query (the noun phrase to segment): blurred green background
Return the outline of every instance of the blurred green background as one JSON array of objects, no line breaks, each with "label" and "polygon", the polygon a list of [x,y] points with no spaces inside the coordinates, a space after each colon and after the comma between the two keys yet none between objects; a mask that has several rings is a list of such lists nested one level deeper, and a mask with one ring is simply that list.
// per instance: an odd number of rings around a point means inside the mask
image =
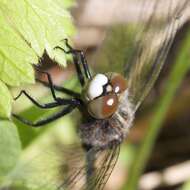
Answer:
[{"label": "blurred green background", "polygon": [[[190,130],[189,126],[190,122],[190,75],[189,71],[190,65],[190,27],[188,13],[184,23],[180,28],[176,36],[166,62],[156,83],[136,114],[133,128],[131,129],[128,137],[122,145],[120,156],[117,164],[111,176],[105,189],[110,190],[172,190],[177,189],[186,190],[190,190]],[[73,25],[65,24],[64,28],[69,28],[66,37],[72,36],[72,43],[76,48],[84,50],[90,65],[94,72],[107,72],[109,67],[114,71],[122,72],[123,66],[120,59],[125,60],[132,53],[133,25],[138,19],[135,16],[139,9],[139,5],[138,1],[116,1],[112,0],[108,2],[105,0],[79,0],[75,2],[63,0],[56,0],[57,5],[63,4],[71,13],[73,20],[69,18],[69,24],[74,21]],[[55,139],[66,144],[75,142],[77,138],[76,130],[77,126],[81,119],[79,111],[75,111],[70,114],[42,128],[34,129],[22,124],[16,120],[10,121],[2,118],[0,121],[0,184],[4,184],[8,179],[15,175],[15,169],[20,163],[18,159],[29,160],[35,155],[42,154],[44,150],[49,146],[50,152]],[[59,66],[45,53],[42,62],[41,69],[48,71],[52,76],[55,83],[80,92],[80,88],[71,59],[67,58],[68,62],[66,66],[64,59],[65,67]],[[55,112],[57,110],[39,110],[29,102],[26,98],[23,97],[13,103],[13,112],[18,113],[27,118],[34,121]],[[24,89],[41,102],[47,102],[52,100],[48,89],[37,83],[36,84],[20,86],[16,88],[11,88],[11,93],[14,98],[22,88]],[[103,44],[106,34],[114,37],[111,41]],[[113,56],[108,62],[104,61],[104,54]],[[116,26],[116,31],[111,27],[115,24],[122,24],[122,26]],[[37,73],[38,78],[45,79],[42,74]],[[127,29],[121,27],[127,24]],[[115,14],[116,10],[121,14]],[[73,26],[74,24],[76,28],[76,32]],[[63,55],[59,53],[58,57]],[[190,12],[189,8],[186,13]],[[0,64],[3,65],[3,60]]]}]

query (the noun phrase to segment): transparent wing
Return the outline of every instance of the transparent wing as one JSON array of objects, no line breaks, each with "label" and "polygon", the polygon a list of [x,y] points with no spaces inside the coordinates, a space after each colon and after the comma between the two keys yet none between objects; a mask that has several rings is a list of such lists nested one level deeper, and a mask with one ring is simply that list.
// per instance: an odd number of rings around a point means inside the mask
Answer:
[{"label": "transparent wing", "polygon": [[159,0],[153,1],[143,0],[138,2],[139,6],[139,11],[133,14],[137,14],[136,19],[121,25],[117,25],[110,28],[102,46],[98,51],[96,58],[96,63],[103,63],[97,69],[103,72],[111,71],[123,73],[128,81],[129,97],[134,106],[134,110],[135,112],[152,87],[159,74],[164,63],[177,31],[181,25],[183,13],[189,4],[188,0],[177,1],[173,0]]},{"label": "transparent wing", "polygon": [[95,189],[101,189],[99,190],[103,189],[103,188],[108,180],[113,170],[115,165],[117,162],[120,151],[120,147],[119,145],[115,145],[115,147],[111,147],[113,148],[106,153],[108,154],[107,156],[108,158],[103,160],[102,165],[102,169],[100,166],[99,168],[96,172],[97,174],[95,180],[96,178],[94,185],[95,183]]},{"label": "transparent wing", "polygon": [[17,189],[22,190],[22,189],[35,190],[41,189],[46,190],[46,189],[51,190],[57,190],[63,183],[66,180],[67,176],[74,172],[83,166],[84,166],[85,162],[84,157],[85,159],[85,153],[82,147],[78,144],[68,145],[64,145],[60,142],[56,142],[53,146],[45,148],[41,153],[38,153],[34,156],[28,157],[20,162],[10,176],[8,177],[7,182],[4,186],[9,190]]},{"label": "transparent wing", "polygon": [[80,145],[71,145],[63,146],[59,144],[56,144],[55,148],[50,150],[45,151],[26,162],[26,161],[17,167],[7,181],[7,184],[4,184],[3,190],[15,190],[17,189],[22,190],[26,189],[31,190],[72,190],[85,190],[89,189],[98,190],[102,190],[109,177],[116,163],[119,153],[120,147],[116,145],[109,149],[101,150],[96,148],[92,148],[86,153]]},{"label": "transparent wing", "polygon": [[[170,48],[175,37],[177,31],[181,25],[181,18],[186,7],[188,3],[188,0],[182,1],[178,1],[174,6],[174,1],[171,0],[165,3],[162,1],[157,1],[153,7],[152,12],[148,20],[141,33],[137,37],[136,42],[137,46],[135,50],[133,58],[130,64],[132,65],[130,69],[126,66],[125,69],[125,75],[128,80],[129,88],[129,92],[130,98],[134,106],[135,112],[139,106],[152,87],[159,74],[168,54]],[[161,10],[167,10],[166,16],[160,24],[155,22],[157,17],[161,14]]]},{"label": "transparent wing", "polygon": [[104,150],[100,149],[93,148],[88,151],[86,155],[86,158],[87,164],[83,166],[70,175],[60,188],[61,189],[69,189],[86,190],[102,190],[110,176],[117,161],[120,150],[120,146],[116,145],[111,148],[105,149]]}]

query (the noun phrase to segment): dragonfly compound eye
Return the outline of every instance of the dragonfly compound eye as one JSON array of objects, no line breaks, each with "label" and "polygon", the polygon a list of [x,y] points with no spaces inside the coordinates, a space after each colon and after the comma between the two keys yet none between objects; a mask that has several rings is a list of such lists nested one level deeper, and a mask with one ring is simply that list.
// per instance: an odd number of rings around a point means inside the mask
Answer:
[{"label": "dragonfly compound eye", "polygon": [[85,98],[87,102],[88,110],[88,111],[90,114],[92,116],[97,119],[102,119],[106,118],[110,116],[117,110],[118,104],[118,99],[117,95],[113,90],[112,84],[109,81],[109,79],[107,75],[101,74],[96,74],[91,81],[90,81],[85,89]]},{"label": "dragonfly compound eye", "polygon": [[114,113],[115,113],[118,107],[118,103],[119,103],[117,95],[114,93],[112,94],[108,94],[104,96],[101,96],[93,100],[89,101],[88,106],[88,111],[94,118],[99,119],[103,119],[109,117]]},{"label": "dragonfly compound eye", "polygon": [[125,78],[120,74],[116,73],[110,72],[105,75],[109,78],[109,81],[112,87],[114,92],[117,94],[124,92],[127,88],[127,82]]}]

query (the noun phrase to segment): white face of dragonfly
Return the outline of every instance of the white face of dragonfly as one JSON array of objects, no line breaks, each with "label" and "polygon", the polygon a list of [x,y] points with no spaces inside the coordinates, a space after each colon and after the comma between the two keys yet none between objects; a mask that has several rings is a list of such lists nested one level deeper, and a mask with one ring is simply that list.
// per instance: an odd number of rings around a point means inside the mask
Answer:
[{"label": "white face of dragonfly", "polygon": [[91,81],[88,88],[87,95],[90,100],[92,100],[103,94],[104,86],[105,85],[108,83],[108,79],[106,75],[102,74],[98,74],[96,75],[95,75],[93,79]]},{"label": "white face of dragonfly", "polygon": [[110,73],[100,74],[96,74],[93,78],[88,84],[86,89],[85,90],[85,95],[87,103],[88,111],[92,117],[96,118],[97,119],[103,119],[109,117],[115,113],[118,107],[120,94],[125,91],[127,87],[127,83],[125,79],[121,74],[116,73],[108,72]]}]

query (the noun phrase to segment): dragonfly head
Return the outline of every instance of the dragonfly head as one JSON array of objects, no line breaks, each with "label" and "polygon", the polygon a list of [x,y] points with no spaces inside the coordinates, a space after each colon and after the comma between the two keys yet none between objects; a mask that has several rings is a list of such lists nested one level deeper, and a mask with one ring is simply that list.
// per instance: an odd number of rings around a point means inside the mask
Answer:
[{"label": "dragonfly head", "polygon": [[97,119],[104,119],[109,117],[115,113],[118,107],[119,103],[119,98],[120,94],[124,92],[127,88],[127,82],[124,77],[120,74],[111,72],[103,74],[96,74],[88,83],[84,89],[83,94],[84,94],[85,102],[87,103],[87,107],[89,114],[93,117]]}]

